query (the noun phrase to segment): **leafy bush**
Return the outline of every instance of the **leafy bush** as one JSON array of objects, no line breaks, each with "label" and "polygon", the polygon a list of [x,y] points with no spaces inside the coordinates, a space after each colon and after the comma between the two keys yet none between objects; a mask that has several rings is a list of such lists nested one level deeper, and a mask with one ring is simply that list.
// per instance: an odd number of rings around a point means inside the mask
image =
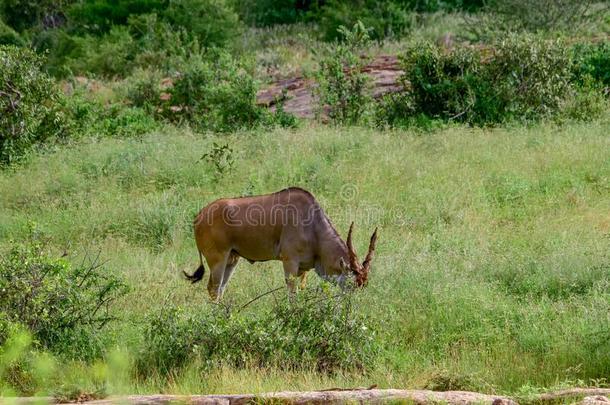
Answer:
[{"label": "leafy bush", "polygon": [[488,48],[460,47],[447,52],[437,46],[429,44],[419,44],[410,48],[402,59],[405,72],[403,83],[409,90],[405,95],[395,98],[393,103],[387,103],[385,107],[391,111],[384,116],[388,120],[398,121],[401,117],[411,117],[420,114],[433,118],[460,121],[478,125],[493,124],[515,119],[530,120],[561,115],[570,102],[572,108],[580,108],[572,104],[574,99],[589,103],[594,99],[574,97],[580,90],[573,83],[572,59],[568,48],[560,41],[546,41],[530,36],[518,36],[512,35]]},{"label": "leafy bush", "polygon": [[77,32],[97,34],[108,32],[113,26],[122,25],[126,25],[130,17],[162,11],[167,7],[167,0],[115,0],[111,1],[103,0],[87,0],[78,2],[69,8],[68,14],[72,24]]},{"label": "leafy bush", "polygon": [[64,12],[67,6],[75,0],[40,0],[36,1],[26,0],[3,0],[0,4],[0,15],[3,15],[6,22],[10,24],[12,28],[20,32],[39,24],[46,28],[56,27],[65,21],[65,17]]},{"label": "leafy bush", "polygon": [[158,71],[150,70],[140,70],[135,71],[126,83],[125,93],[125,97],[132,105],[144,108],[153,113],[159,103],[162,91],[161,86],[162,76]]},{"label": "leafy bush", "polygon": [[154,367],[162,373],[166,373],[189,364],[198,362],[204,366],[211,367],[223,364],[239,367],[249,364],[257,364],[261,366],[276,366],[289,369],[304,369],[313,368],[327,372],[339,369],[365,369],[373,364],[377,348],[373,339],[374,332],[366,326],[366,320],[356,309],[353,296],[349,294],[332,295],[332,291],[306,291],[299,294],[292,300],[280,299],[275,306],[257,316],[229,309],[215,308],[188,310],[174,306],[168,306],[148,318],[138,366],[142,371]]},{"label": "leafy bush", "polygon": [[45,250],[44,244],[34,236],[28,243],[13,243],[10,252],[0,257],[0,307],[2,315],[0,322],[0,336],[5,340],[16,325],[21,325],[33,336],[35,345],[70,358],[86,359],[98,356],[102,350],[100,329],[115,318],[109,308],[111,303],[126,292],[126,285],[117,278],[99,270],[99,266],[96,262],[88,266],[73,266],[67,260],[53,258]]},{"label": "leafy bush", "polygon": [[18,160],[31,148],[37,143],[54,136],[64,136],[67,130],[65,115],[62,110],[62,98],[51,78],[41,71],[42,59],[30,50],[7,46],[0,46],[0,165],[10,164]]},{"label": "leafy bush", "polygon": [[568,47],[561,41],[546,41],[530,36],[512,36],[496,44],[496,50],[490,62],[484,64],[489,87],[495,86],[495,93],[505,105],[505,116],[514,117],[535,118],[560,112],[563,104],[570,92],[571,66],[571,60]]},{"label": "leafy bush", "polygon": [[17,32],[7,25],[0,18],[0,45],[8,45],[22,46],[26,43],[20,36]]},{"label": "leafy bush", "polygon": [[97,37],[88,35],[81,37],[72,37],[75,44],[74,50],[69,55],[65,62],[65,68],[74,74],[83,74],[90,73],[108,77],[121,76],[129,72],[133,67],[133,59],[136,49],[136,45],[127,28],[118,26],[112,28],[110,32],[101,37]]},{"label": "leafy bush", "polygon": [[575,80],[580,83],[586,82],[588,76],[594,81],[607,88],[610,88],[610,43],[602,41],[596,44],[579,44],[574,48],[575,55],[574,72]]},{"label": "leafy bush", "polygon": [[360,121],[369,107],[371,100],[365,91],[368,83],[368,76],[362,70],[366,63],[357,52],[366,46],[369,40],[368,29],[359,21],[351,30],[341,27],[340,31],[344,38],[344,42],[337,45],[333,48],[331,54],[320,62],[320,70],[318,74],[318,82],[319,86],[317,90],[321,107],[328,109],[328,115],[334,122],[354,124]]},{"label": "leafy bush", "polygon": [[507,32],[529,32],[533,33],[555,31],[577,32],[585,24],[604,14],[594,8],[596,1],[590,0],[575,1],[555,0],[498,0],[486,2],[482,8],[483,13],[467,18],[467,31],[476,38],[480,40],[487,40],[498,37],[498,35],[504,36]]},{"label": "leafy bush", "polygon": [[352,26],[359,21],[370,28],[370,36],[374,39],[382,39],[388,37],[401,36],[408,32],[411,26],[412,19],[410,10],[399,2],[391,1],[387,1],[381,2],[369,0],[363,0],[355,2],[338,0],[333,0],[328,2],[325,6],[321,8],[315,18],[324,32],[324,37],[327,41],[341,38],[341,33],[337,30],[342,26]]},{"label": "leafy bush", "polygon": [[189,59],[180,74],[174,79],[173,87],[167,90],[171,96],[163,107],[163,115],[172,121],[186,121],[201,129],[206,129],[220,131],[229,131],[241,128],[250,128],[260,125],[273,123],[273,116],[264,108],[256,105],[256,95],[257,87],[251,73],[249,64],[241,60],[235,59],[226,52],[217,50],[208,55],[195,55]]},{"label": "leafy bush", "polygon": [[97,137],[109,136],[112,137],[131,137],[141,135],[157,129],[159,125],[152,114],[144,108],[125,105],[121,103],[103,104],[99,102],[88,100],[76,92],[67,103],[67,109],[72,120],[73,127],[77,129],[80,134]]},{"label": "leafy bush", "polygon": [[301,21],[306,18],[307,11],[312,8],[312,0],[301,0],[297,1],[293,0],[247,0],[245,1],[234,1],[235,6],[243,20],[250,24],[257,26],[269,26],[277,24],[291,24]]},{"label": "leafy bush", "polygon": [[184,28],[188,32],[195,36],[205,47],[221,47],[230,44],[240,33],[241,27],[238,15],[235,12],[224,0],[171,0],[169,6],[164,15],[172,25]]}]

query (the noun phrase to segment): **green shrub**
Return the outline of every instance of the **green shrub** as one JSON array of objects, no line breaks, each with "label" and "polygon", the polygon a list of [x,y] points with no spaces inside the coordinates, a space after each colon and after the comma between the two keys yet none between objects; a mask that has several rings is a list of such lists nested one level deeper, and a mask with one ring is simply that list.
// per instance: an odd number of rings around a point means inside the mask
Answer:
[{"label": "green shrub", "polygon": [[87,0],[80,1],[70,7],[68,12],[71,23],[77,32],[98,34],[108,32],[113,26],[120,25],[126,25],[130,17],[162,11],[167,7],[167,0],[115,0],[111,1],[103,0]]},{"label": "green shrub", "polygon": [[165,16],[172,25],[183,28],[188,32],[195,36],[205,47],[220,47],[228,45],[240,34],[241,27],[238,15],[235,12],[224,0],[170,0],[169,6],[165,12]]},{"label": "green shrub", "polygon": [[155,69],[165,72],[175,72],[191,54],[198,54],[202,52],[202,48],[198,40],[190,35],[183,27],[175,27],[154,14],[148,14],[131,17],[128,26],[129,31],[135,42],[134,66],[144,69]]},{"label": "green shrub", "polygon": [[522,32],[538,33],[553,32],[570,32],[580,34],[579,29],[604,15],[603,7],[597,7],[594,0],[571,1],[561,0],[496,0],[494,1],[485,1],[483,7],[481,7],[482,13],[467,16],[466,30],[476,39],[484,41],[505,36],[507,33]]},{"label": "green shrub", "polygon": [[389,111],[385,116],[387,120],[399,121],[402,110],[407,118],[419,114],[437,119],[465,122],[478,125],[494,124],[510,120],[531,120],[560,116],[579,91],[573,84],[572,59],[569,50],[562,41],[547,41],[530,36],[517,36],[513,35],[487,48],[460,47],[447,51],[431,44],[419,44],[410,48],[401,60],[406,73],[402,79],[409,91],[401,98],[394,98],[403,104],[387,103]]},{"label": "green shrub", "polygon": [[168,89],[171,97],[163,107],[163,115],[170,120],[175,122],[186,121],[198,128],[220,131],[228,131],[244,128],[251,128],[258,125],[269,124],[273,122],[272,116],[266,109],[256,104],[256,95],[257,87],[251,72],[251,66],[242,60],[235,59],[226,52],[217,50],[207,55],[196,55],[189,59],[180,73],[174,80],[172,89]]},{"label": "green shrub", "polygon": [[446,53],[439,47],[429,44],[420,44],[408,49],[402,60],[406,75],[401,79],[410,86],[410,93],[415,107],[414,112],[437,118],[449,119],[457,116],[470,108],[476,101],[472,83],[481,73],[482,68],[478,54],[474,49],[462,48]]},{"label": "green shrub", "polygon": [[32,46],[38,54],[46,54],[45,62],[43,66],[48,73],[56,77],[65,77],[71,74],[69,66],[66,66],[66,61],[72,56],[80,56],[83,52],[82,48],[83,42],[79,42],[77,37],[72,36],[62,29],[49,29],[34,33],[31,40]]},{"label": "green shrub", "polygon": [[341,39],[342,34],[337,30],[342,26],[350,27],[360,21],[366,26],[370,28],[370,35],[372,39],[382,39],[388,37],[401,36],[408,32],[411,27],[412,23],[411,11],[403,4],[393,1],[387,1],[381,2],[369,0],[363,0],[354,2],[338,0],[334,0],[328,2],[325,6],[321,8],[315,18],[323,31],[325,40]]},{"label": "green shrub", "polygon": [[73,266],[67,260],[53,258],[45,249],[45,245],[35,235],[27,243],[13,243],[9,252],[0,256],[0,309],[3,316],[0,322],[0,335],[6,338],[11,334],[4,331],[15,329],[15,325],[21,325],[32,335],[35,345],[66,357],[77,359],[85,359],[98,356],[102,349],[102,327],[115,318],[109,308],[111,303],[126,292],[126,286],[122,281],[106,272],[101,271],[97,262],[87,266]]},{"label": "green shrub", "polygon": [[71,117],[73,126],[79,134],[96,137],[132,137],[142,135],[156,129],[160,126],[152,114],[147,109],[137,106],[129,106],[121,103],[103,104],[99,102],[89,100],[77,93],[71,97],[67,104],[67,110]]},{"label": "green shrub", "polygon": [[574,72],[574,77],[577,82],[581,84],[587,81],[587,77],[598,83],[606,88],[610,88],[610,43],[603,41],[596,44],[577,44],[574,50],[575,55]]},{"label": "green shrub", "polygon": [[144,108],[150,112],[154,112],[159,104],[162,91],[161,86],[162,76],[158,71],[144,70],[136,70],[127,81],[125,91],[125,97],[132,105]]},{"label": "green shrub", "polygon": [[256,315],[235,310],[209,307],[190,310],[170,305],[148,317],[144,335],[144,342],[138,361],[138,368],[144,371],[153,368],[166,373],[192,363],[198,363],[205,367],[212,367],[224,364],[239,367],[250,364],[281,367],[287,369],[317,369],[324,372],[340,369],[363,370],[373,365],[377,349],[373,338],[374,332],[366,326],[366,320],[356,308],[353,295],[347,294],[332,295],[333,291],[306,291],[299,294],[292,300],[281,299],[269,310],[261,311]]},{"label": "green shrub", "polygon": [[235,6],[243,20],[252,25],[259,26],[269,26],[277,24],[292,24],[304,20],[308,11],[312,5],[312,1],[278,0],[248,0],[244,1],[234,1]]},{"label": "green shrub", "polygon": [[0,18],[0,45],[10,45],[21,46],[25,45],[25,42],[20,36],[17,32],[7,25]]},{"label": "green shrub", "polygon": [[0,3],[0,16],[4,16],[4,19],[11,27],[20,32],[39,24],[46,28],[54,27],[63,23],[65,20],[64,12],[67,6],[75,0],[39,0],[35,1],[27,0],[2,0]]},{"label": "green shrub", "polygon": [[50,77],[41,71],[42,59],[30,50],[7,46],[0,46],[0,165],[10,164],[18,160],[37,143],[55,136],[65,136],[67,131],[65,115],[62,110],[63,99]]},{"label": "green shrub", "polygon": [[361,71],[367,62],[359,56],[358,51],[366,46],[369,41],[368,29],[359,21],[351,30],[341,27],[340,31],[344,38],[344,42],[333,47],[331,54],[320,62],[320,70],[318,74],[318,86],[317,91],[321,108],[327,110],[329,118],[335,122],[346,124],[355,124],[362,120],[371,103],[371,98],[366,93],[368,81],[368,76]]},{"label": "green shrub", "polygon": [[118,26],[112,28],[110,32],[101,37],[87,35],[82,37],[73,37],[75,45],[74,49],[65,62],[65,68],[76,75],[93,74],[108,77],[121,77],[129,73],[133,67],[133,60],[136,49],[136,45],[127,28]]}]

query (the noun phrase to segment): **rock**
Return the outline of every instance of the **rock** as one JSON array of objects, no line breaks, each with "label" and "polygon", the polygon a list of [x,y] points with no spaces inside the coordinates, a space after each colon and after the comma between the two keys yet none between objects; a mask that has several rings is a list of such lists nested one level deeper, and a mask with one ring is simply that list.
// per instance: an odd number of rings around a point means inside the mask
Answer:
[{"label": "rock", "polygon": [[597,395],[593,396],[588,396],[584,397],[581,401],[577,402],[573,404],[580,405],[610,405],[610,400],[608,397],[601,395]]}]

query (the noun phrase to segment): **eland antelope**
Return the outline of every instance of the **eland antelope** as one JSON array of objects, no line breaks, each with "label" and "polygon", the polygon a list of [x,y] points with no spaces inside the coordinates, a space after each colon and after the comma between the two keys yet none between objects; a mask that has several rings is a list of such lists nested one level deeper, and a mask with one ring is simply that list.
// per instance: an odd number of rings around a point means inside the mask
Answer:
[{"label": "eland antelope", "polygon": [[302,188],[292,187],[271,194],[216,200],[202,209],[194,220],[194,233],[201,264],[191,276],[184,271],[186,278],[194,283],[203,278],[205,272],[203,257],[211,269],[207,289],[212,300],[219,301],[241,256],[251,263],[276,259],[282,261],[287,288],[291,292],[295,292],[297,277],[303,288],[308,270],[313,268],[320,277],[343,286],[350,277],[357,288],[366,285],[375,249],[377,229],[372,233],[367,255],[361,264],[352,245],[353,222],[350,227],[346,242],[344,242],[312,194]]}]

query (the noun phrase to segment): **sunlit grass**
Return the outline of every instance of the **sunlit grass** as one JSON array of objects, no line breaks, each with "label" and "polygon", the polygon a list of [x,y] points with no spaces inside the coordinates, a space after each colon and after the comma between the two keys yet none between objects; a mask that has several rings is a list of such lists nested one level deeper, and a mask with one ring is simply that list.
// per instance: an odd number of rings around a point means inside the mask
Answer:
[{"label": "sunlit grass", "polygon": [[[219,136],[197,134],[171,129],[137,139],[83,140],[32,159],[25,167],[0,173],[0,250],[11,239],[24,239],[29,223],[34,221],[59,254],[65,250],[75,262],[100,251],[106,269],[124,275],[134,290],[118,304],[124,320],[112,329],[119,345],[126,346],[136,358],[141,336],[142,316],[171,302],[191,307],[209,306],[204,283],[192,286],[180,278],[181,270],[193,271],[198,261],[190,223],[199,209],[215,198],[272,192],[288,186],[301,186],[315,194],[343,236],[353,219],[357,251],[363,252],[374,226],[380,226],[380,238],[369,287],[361,294],[361,310],[375,318],[376,338],[383,349],[377,366],[362,373],[322,374],[312,371],[284,371],[273,368],[216,369],[202,374],[196,364],[171,376],[155,374],[108,386],[111,392],[226,393],[325,388],[334,386],[437,387],[443,381],[457,381],[458,388],[513,393],[525,387],[551,387],[563,382],[608,377],[610,368],[610,125],[604,120],[588,124],[487,129],[451,127],[433,133],[381,132],[369,129],[309,126],[296,130],[259,131]],[[243,260],[227,289],[226,302],[240,305],[263,292],[284,284],[279,262],[249,264]],[[211,165],[200,159],[214,142],[228,143],[234,151],[235,169],[218,180]],[[66,381],[91,387],[107,365],[65,365]],[[268,296],[247,309],[253,313],[270,304]],[[318,284],[316,275],[309,277],[310,288]]]}]

